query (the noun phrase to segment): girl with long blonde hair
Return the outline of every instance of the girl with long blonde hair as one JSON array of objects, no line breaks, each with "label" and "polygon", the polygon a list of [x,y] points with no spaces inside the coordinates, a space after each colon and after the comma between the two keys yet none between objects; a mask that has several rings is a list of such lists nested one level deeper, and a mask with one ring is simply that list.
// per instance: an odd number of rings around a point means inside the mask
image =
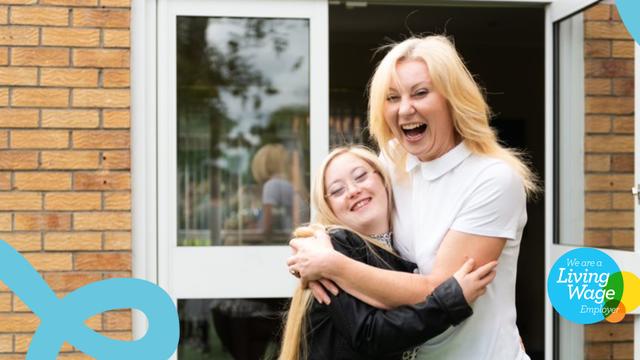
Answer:
[{"label": "girl with long blonde hair", "polygon": [[[280,356],[280,360],[319,359],[402,359],[411,355],[410,349],[466,319],[472,312],[468,304],[482,294],[486,285],[493,279],[494,262],[472,271],[472,261],[468,261],[453,276],[436,288],[431,295],[412,306],[403,306],[390,310],[380,310],[365,303],[344,292],[334,293],[324,305],[314,301],[310,291],[301,285],[295,291],[287,317]],[[357,261],[384,269],[412,272],[416,266],[394,253],[392,238],[390,234],[393,200],[389,179],[378,158],[370,151],[361,147],[344,147],[333,150],[324,162],[312,188],[313,203],[316,209],[315,223],[308,227],[296,229],[295,236],[308,236],[315,230],[329,231],[332,243],[336,250]]]},{"label": "girl with long blonde hair", "polygon": [[501,146],[494,131],[489,124],[491,114],[483,93],[450,40],[443,36],[434,35],[418,38],[410,38],[392,46],[378,66],[370,82],[369,97],[369,129],[381,150],[380,157],[390,175],[395,201],[393,224],[394,247],[400,255],[417,263],[420,274],[384,271],[357,262],[332,249],[327,235],[315,233],[315,242],[308,239],[294,239],[289,243],[297,253],[288,260],[289,267],[314,289],[314,296],[326,300],[329,296],[315,280],[330,279],[346,291],[371,305],[389,308],[418,301],[451,275],[469,256],[481,264],[498,259],[496,280],[487,286],[487,294],[475,304],[473,317],[422,345],[417,357],[433,360],[465,359],[522,360],[529,358],[523,348],[516,323],[515,290],[517,263],[523,230],[527,220],[526,199],[539,191],[536,178],[518,151]]}]

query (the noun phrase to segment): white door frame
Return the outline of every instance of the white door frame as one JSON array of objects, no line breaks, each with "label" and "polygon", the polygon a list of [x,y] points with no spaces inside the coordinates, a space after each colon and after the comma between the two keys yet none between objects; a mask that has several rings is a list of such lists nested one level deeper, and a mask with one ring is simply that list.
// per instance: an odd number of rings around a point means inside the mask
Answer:
[{"label": "white door frame", "polygon": [[[157,110],[156,63],[157,58],[156,9],[156,1],[133,0],[131,4],[131,140],[131,177],[132,253],[132,276],[158,284],[157,271],[158,266],[157,221],[157,121],[156,114]],[[134,339],[140,338],[145,334],[147,327],[146,316],[134,310],[132,314],[132,334]]]},{"label": "white door frame", "polygon": [[[177,127],[175,116],[177,112],[176,85],[176,16],[246,17],[261,18],[300,18],[309,19],[309,44],[310,126],[311,176],[328,151],[328,57],[319,54],[328,54],[328,8],[322,0],[300,2],[297,6],[292,6],[291,1],[273,0],[222,0],[218,1],[198,0],[159,0],[158,5],[158,39],[167,39],[158,43],[158,69],[167,69],[158,73],[158,140],[162,145],[158,150],[158,188],[158,193],[163,195],[158,197],[158,230],[158,262],[169,266],[160,266],[158,270],[158,282],[175,298],[236,298],[259,297],[289,297],[297,282],[286,270],[286,259],[290,254],[289,246],[218,246],[196,247],[177,245],[177,191],[177,143],[176,139]],[[226,276],[231,271],[235,276]]]}]

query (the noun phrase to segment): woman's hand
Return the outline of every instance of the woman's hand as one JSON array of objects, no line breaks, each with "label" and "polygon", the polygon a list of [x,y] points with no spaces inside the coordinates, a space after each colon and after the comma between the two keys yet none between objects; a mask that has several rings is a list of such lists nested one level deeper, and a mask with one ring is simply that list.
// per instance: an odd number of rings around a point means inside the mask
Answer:
[{"label": "woman's hand", "polygon": [[322,275],[326,270],[328,259],[333,253],[337,253],[333,248],[329,237],[323,228],[315,228],[307,227],[297,229],[294,234],[295,238],[290,241],[290,245],[294,255],[290,257],[287,261],[290,273],[300,278],[304,287],[309,287],[312,291],[314,297],[319,303],[330,304],[330,299],[327,290],[337,296],[339,288],[330,280],[323,278]]},{"label": "woman's hand", "polygon": [[[330,259],[337,252],[333,249],[330,238],[323,229],[321,230],[314,230],[311,234],[306,232],[302,234],[299,230],[294,233],[295,238],[291,240],[289,244],[294,254],[287,259],[287,264],[291,273],[295,273],[304,283],[326,277],[326,273],[329,267]],[[307,235],[301,238],[300,235]]]},{"label": "woman's hand", "polygon": [[492,261],[474,270],[473,270],[475,262],[473,259],[468,259],[453,275],[458,282],[463,291],[463,294],[468,304],[472,304],[474,302],[482,295],[486,292],[486,286],[495,278],[496,274],[495,269],[497,265],[497,261]]}]

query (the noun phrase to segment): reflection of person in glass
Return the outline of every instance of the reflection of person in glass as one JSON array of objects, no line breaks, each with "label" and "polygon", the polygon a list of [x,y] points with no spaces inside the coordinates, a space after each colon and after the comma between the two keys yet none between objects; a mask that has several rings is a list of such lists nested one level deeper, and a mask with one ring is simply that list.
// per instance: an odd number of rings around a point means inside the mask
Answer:
[{"label": "reflection of person in glass", "polygon": [[307,219],[307,205],[294,185],[291,174],[291,157],[289,152],[282,144],[266,144],[257,151],[252,161],[251,168],[253,176],[257,183],[262,184],[262,210],[261,229],[264,235],[265,242],[271,242],[286,241],[293,228]]},{"label": "reflection of person in glass", "polygon": [[[495,261],[473,271],[473,261],[469,260],[451,277],[438,287],[422,302],[412,306],[404,306],[389,310],[380,310],[361,301],[347,293],[334,288],[334,294],[327,305],[313,301],[310,290],[305,290],[301,284],[294,294],[287,320],[280,360],[317,359],[405,359],[413,354],[412,348],[466,319],[473,312],[468,304],[473,302],[485,291],[485,287],[494,277]],[[320,232],[328,227],[334,249],[360,262],[381,268],[410,272],[416,269],[416,265],[401,258],[394,252],[390,230],[393,202],[389,179],[376,155],[362,147],[337,148],[326,159],[314,181],[313,198],[317,211],[316,221]],[[295,236],[309,236],[312,232],[311,228],[298,228]]]}]

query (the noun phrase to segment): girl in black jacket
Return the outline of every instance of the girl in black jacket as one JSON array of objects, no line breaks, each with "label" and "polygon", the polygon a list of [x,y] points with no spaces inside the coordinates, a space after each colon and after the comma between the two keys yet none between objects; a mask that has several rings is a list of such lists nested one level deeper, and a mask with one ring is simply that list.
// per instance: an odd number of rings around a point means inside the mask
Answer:
[{"label": "girl in black jacket", "polygon": [[[280,360],[322,359],[411,359],[414,353],[413,348],[443,332],[451,325],[456,325],[471,315],[472,311],[468,305],[484,292],[486,286],[494,277],[495,261],[472,271],[473,261],[469,260],[450,278],[439,286],[422,303],[388,310],[381,310],[371,306],[342,291],[332,297],[328,305],[313,301],[310,291],[301,284],[294,294],[287,318],[281,351]],[[312,189],[313,201],[316,208],[315,228],[328,227],[333,246],[337,251],[366,264],[387,269],[414,272],[416,265],[402,259],[394,253],[390,226],[393,204],[389,180],[377,158],[372,152],[362,147],[344,147],[333,150],[323,163]],[[296,229],[295,237],[308,237],[314,227]]]}]

